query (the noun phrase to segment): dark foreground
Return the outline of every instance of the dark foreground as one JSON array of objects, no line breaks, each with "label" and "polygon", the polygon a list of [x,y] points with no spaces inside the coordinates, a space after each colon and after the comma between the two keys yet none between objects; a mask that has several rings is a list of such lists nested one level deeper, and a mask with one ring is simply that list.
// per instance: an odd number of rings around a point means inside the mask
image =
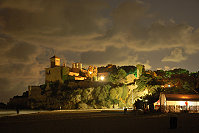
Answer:
[{"label": "dark foreground", "polygon": [[[110,132],[119,133],[165,133],[169,132],[174,133],[199,133],[199,114],[157,114],[153,113],[147,114],[141,114],[133,112],[128,112],[127,114],[123,114],[123,112],[117,111],[53,111],[51,112],[46,112],[31,114],[13,116],[0,118],[0,133],[49,133],[63,133],[61,132],[68,133],[112,133]],[[178,120],[178,125],[177,129],[170,129],[169,121],[171,116],[176,115]]]}]

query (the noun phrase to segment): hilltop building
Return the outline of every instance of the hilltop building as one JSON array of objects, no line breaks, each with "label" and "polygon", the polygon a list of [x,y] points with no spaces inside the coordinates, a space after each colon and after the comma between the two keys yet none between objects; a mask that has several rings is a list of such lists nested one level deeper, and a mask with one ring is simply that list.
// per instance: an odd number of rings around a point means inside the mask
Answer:
[{"label": "hilltop building", "polygon": [[29,86],[28,89],[28,98],[31,99],[41,99],[39,100],[45,99],[46,96],[49,95],[50,91],[50,84],[53,83],[57,82],[62,83],[67,80],[71,80],[80,81],[93,78],[95,76],[97,76],[97,67],[95,67],[89,66],[88,70],[83,69],[82,64],[80,63],[72,63],[72,67],[67,67],[65,63],[64,62],[62,66],[61,67],[60,58],[54,55],[54,56],[50,58],[50,66],[49,68],[45,68],[45,83],[46,87],[44,88],[46,92],[46,94],[44,95],[42,94],[42,90],[40,86]]},{"label": "hilltop building", "polygon": [[[60,58],[54,55],[54,56],[50,58],[50,64],[51,64],[50,68],[45,68],[45,83],[55,82],[59,81],[58,82],[62,83],[69,78],[74,78],[74,80],[84,80],[89,79],[95,81],[100,81],[104,80],[108,77],[110,73],[116,73],[118,68],[117,69],[116,65],[109,64],[105,67],[98,67],[98,68],[95,66],[89,66],[87,70],[83,68],[81,63],[72,63],[72,68],[68,67],[64,64],[61,67]],[[133,77],[133,81],[134,79],[138,79],[141,74],[145,71],[144,65],[142,65],[138,64],[135,68],[135,66],[125,66],[119,67],[120,70],[120,68],[125,70],[129,76],[129,77]]]},{"label": "hilltop building", "polygon": [[62,82],[62,68],[66,66],[60,66],[60,58],[56,56],[54,56],[50,58],[50,64],[51,64],[50,68],[45,68],[45,83],[54,82],[58,81],[61,82]]},{"label": "hilltop building", "polygon": [[[38,101],[39,104],[41,101],[45,101],[48,96],[49,98],[52,94],[52,85],[58,83],[59,86],[57,88],[63,84],[66,82],[64,81],[70,82],[73,88],[74,86],[75,88],[75,84],[81,83],[82,84],[86,83],[86,81],[102,81],[107,82],[107,81],[109,74],[114,73],[112,74],[117,73],[118,69],[123,69],[126,71],[127,75],[127,82],[125,83],[133,83],[135,79],[139,78],[140,75],[145,71],[143,65],[133,66],[126,66],[118,67],[115,65],[109,64],[105,67],[103,67],[89,66],[88,69],[83,68],[82,64],[78,62],[76,63],[72,63],[71,67],[66,66],[66,64],[61,65],[61,61],[60,58],[54,55],[54,56],[50,58],[50,67],[46,68],[45,69],[45,84],[40,86],[29,86],[28,89],[28,97],[29,101],[34,100]],[[35,106],[30,103],[30,107],[34,107]],[[132,88],[128,89],[132,91]],[[80,82],[75,82],[77,81],[82,81]]]},{"label": "hilltop building", "polygon": [[46,73],[45,74],[45,83],[55,82],[59,81],[57,82],[63,83],[67,78],[69,75],[72,79],[73,78],[76,80],[84,80],[88,78],[85,76],[81,76],[80,73],[81,73],[83,69],[82,68],[82,64],[80,63],[74,63],[72,64],[72,68],[68,67],[64,64],[61,66],[60,63],[60,58],[56,56],[54,56],[50,58],[50,64],[51,64],[50,68],[45,68]]}]

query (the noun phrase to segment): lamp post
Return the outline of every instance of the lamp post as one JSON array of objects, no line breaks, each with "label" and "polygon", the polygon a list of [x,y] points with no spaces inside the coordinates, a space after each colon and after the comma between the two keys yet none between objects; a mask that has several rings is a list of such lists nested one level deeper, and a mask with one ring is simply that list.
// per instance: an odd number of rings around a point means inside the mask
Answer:
[{"label": "lamp post", "polygon": [[132,108],[134,111],[133,100],[133,89],[132,92]]},{"label": "lamp post", "polygon": [[100,79],[102,82],[104,80],[104,76],[101,76]]}]

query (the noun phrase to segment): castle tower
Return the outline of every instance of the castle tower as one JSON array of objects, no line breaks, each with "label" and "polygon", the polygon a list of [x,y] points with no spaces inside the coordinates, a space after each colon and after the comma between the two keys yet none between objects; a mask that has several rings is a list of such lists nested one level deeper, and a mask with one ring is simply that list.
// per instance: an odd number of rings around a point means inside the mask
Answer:
[{"label": "castle tower", "polygon": [[78,69],[82,69],[82,64],[80,63],[72,63],[72,68]]},{"label": "castle tower", "polygon": [[145,73],[145,66],[140,64],[138,64],[136,65],[137,69],[137,78],[139,79],[140,76],[144,73]]},{"label": "castle tower", "polygon": [[81,69],[82,69],[82,64],[80,63],[76,63],[78,64],[78,68]]},{"label": "castle tower", "polygon": [[74,63],[72,63],[72,68],[76,68],[76,64]]},{"label": "castle tower", "polygon": [[51,68],[58,66],[60,66],[60,58],[54,55],[54,56],[50,58],[51,66]]}]

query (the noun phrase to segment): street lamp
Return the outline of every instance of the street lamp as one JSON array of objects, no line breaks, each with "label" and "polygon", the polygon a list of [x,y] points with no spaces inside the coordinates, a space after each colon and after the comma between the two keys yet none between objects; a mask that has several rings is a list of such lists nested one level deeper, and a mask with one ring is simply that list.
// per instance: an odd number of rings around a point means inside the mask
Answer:
[{"label": "street lamp", "polygon": [[103,81],[104,80],[104,76],[101,76],[100,79],[101,80]]}]

